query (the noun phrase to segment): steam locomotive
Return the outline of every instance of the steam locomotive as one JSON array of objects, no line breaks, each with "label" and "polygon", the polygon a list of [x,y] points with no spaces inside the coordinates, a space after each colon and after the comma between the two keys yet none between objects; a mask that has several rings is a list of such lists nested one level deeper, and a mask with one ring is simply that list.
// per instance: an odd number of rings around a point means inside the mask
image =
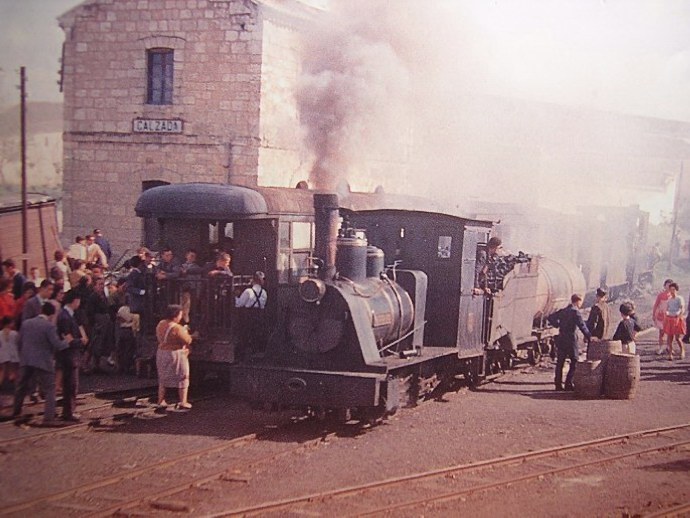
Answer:
[{"label": "steam locomotive", "polygon": [[[157,223],[157,239],[179,254],[188,246],[232,249],[234,277],[215,287],[216,279],[179,279],[164,281],[153,290],[152,313],[183,291],[193,294],[192,307],[205,316],[196,329],[202,334],[192,350],[192,368],[202,366],[228,369],[233,393],[258,405],[273,408],[298,408],[317,415],[334,414],[343,419],[375,420],[463,378],[474,384],[523,355],[534,362],[547,350],[556,331],[546,323],[546,317],[568,304],[571,293],[585,290],[583,274],[574,266],[542,257],[522,256],[494,277],[491,297],[476,289],[476,255],[485,248],[494,225],[490,222],[445,214],[428,201],[386,195],[349,193],[344,196],[301,189],[249,188],[228,185],[190,184],[158,187],[141,194],[136,213]],[[241,362],[233,356],[241,336],[246,336],[240,310],[231,303],[232,292],[256,269],[264,270],[268,279],[269,302],[263,315],[265,328],[270,327],[265,343],[253,341],[254,352]]]}]

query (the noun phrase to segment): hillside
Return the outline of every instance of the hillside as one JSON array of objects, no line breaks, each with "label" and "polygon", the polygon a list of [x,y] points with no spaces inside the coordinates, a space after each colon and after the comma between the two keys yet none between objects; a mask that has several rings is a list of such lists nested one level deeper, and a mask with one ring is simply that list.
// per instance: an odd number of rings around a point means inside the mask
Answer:
[{"label": "hillside", "polygon": [[[62,184],[62,103],[37,102],[27,104],[27,176],[30,189],[60,189]],[[15,106],[0,111],[0,190],[7,191],[15,189],[20,183],[21,170],[20,159],[20,121],[19,106]]]}]

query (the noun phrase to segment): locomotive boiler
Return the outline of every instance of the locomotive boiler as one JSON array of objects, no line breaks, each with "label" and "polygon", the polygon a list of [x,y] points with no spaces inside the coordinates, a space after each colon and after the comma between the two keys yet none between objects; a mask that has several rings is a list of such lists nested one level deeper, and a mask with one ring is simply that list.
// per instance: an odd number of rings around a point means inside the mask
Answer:
[{"label": "locomotive boiler", "polygon": [[[344,222],[338,230],[338,195],[315,195],[316,231],[316,255],[326,259],[317,270],[318,275],[302,279],[299,288],[299,299],[294,301],[289,316],[287,341],[298,349],[307,352],[325,352],[345,343],[348,337],[354,336],[365,362],[379,359],[381,352],[395,353],[402,347],[414,342],[415,319],[419,333],[416,344],[421,345],[421,327],[419,320],[423,318],[423,301],[426,296],[426,275],[422,272],[402,271],[396,273],[405,280],[407,290],[384,273],[384,254],[379,248],[369,245],[364,235]],[[410,292],[418,302],[417,311]]]},{"label": "locomotive boiler", "polygon": [[[409,376],[418,363],[410,358],[421,357],[424,327],[424,311],[427,287],[427,276],[423,271],[398,269],[386,272],[383,250],[369,244],[364,234],[348,224],[347,219],[340,225],[338,196],[334,194],[315,194],[315,265],[311,274],[301,280],[298,290],[282,309],[280,319],[263,358],[249,365],[233,366],[232,376],[234,392],[255,402],[277,404],[281,406],[306,408],[316,413],[335,409],[370,417],[395,410],[399,406],[401,379]],[[402,368],[392,377],[390,359],[397,360]]]}]

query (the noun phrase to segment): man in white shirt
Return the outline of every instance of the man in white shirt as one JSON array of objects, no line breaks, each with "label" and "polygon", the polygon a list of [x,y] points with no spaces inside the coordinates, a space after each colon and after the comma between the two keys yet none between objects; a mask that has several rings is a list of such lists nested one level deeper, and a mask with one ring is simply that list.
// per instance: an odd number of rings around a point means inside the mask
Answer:
[{"label": "man in white shirt", "polygon": [[239,308],[249,308],[264,309],[267,301],[267,292],[263,287],[265,280],[265,273],[258,271],[253,274],[253,285],[243,291],[239,297],[236,297],[235,306]]},{"label": "man in white shirt", "polygon": [[87,261],[87,254],[86,239],[81,236],[77,236],[74,243],[70,245],[69,250],[68,248],[67,256],[70,261],[70,265],[72,269],[74,269],[73,262],[77,260]]},{"label": "man in white shirt", "polygon": [[251,355],[264,349],[266,344],[266,323],[264,319],[264,310],[267,300],[267,293],[264,287],[265,276],[263,272],[257,271],[253,276],[253,285],[242,292],[235,302],[236,308],[242,308],[237,311],[240,326],[239,340],[235,350],[236,360],[241,361],[248,359]]},{"label": "man in white shirt", "polygon": [[96,264],[100,264],[103,268],[108,269],[108,260],[105,254],[99,245],[95,241],[95,236],[91,234],[86,236],[87,263]]}]

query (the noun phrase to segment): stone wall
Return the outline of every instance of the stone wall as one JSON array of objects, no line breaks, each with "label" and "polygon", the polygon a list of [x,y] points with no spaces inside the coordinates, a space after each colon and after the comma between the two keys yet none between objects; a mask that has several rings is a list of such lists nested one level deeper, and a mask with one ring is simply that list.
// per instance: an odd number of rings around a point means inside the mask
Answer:
[{"label": "stone wall", "polygon": [[[77,234],[98,226],[111,238],[117,250],[137,244],[141,236],[141,222],[134,215],[134,205],[145,181],[185,182],[191,181],[230,182],[241,185],[256,185],[258,181],[262,52],[263,33],[259,5],[249,0],[220,1],[202,0],[90,0],[64,14],[59,21],[65,32],[64,73],[65,129],[64,138],[64,240],[68,242]],[[174,49],[173,103],[169,105],[146,105],[146,50],[159,47]],[[183,130],[180,134],[135,133],[132,126],[135,119],[182,120]]]},{"label": "stone wall", "polygon": [[263,61],[261,75],[262,91],[260,111],[261,115],[260,126],[261,146],[259,150],[259,177],[262,184],[287,187],[293,187],[301,180],[307,180],[309,176],[309,167],[308,158],[300,150],[300,123],[295,98],[300,68],[300,34],[295,27],[269,19],[264,19]]}]

